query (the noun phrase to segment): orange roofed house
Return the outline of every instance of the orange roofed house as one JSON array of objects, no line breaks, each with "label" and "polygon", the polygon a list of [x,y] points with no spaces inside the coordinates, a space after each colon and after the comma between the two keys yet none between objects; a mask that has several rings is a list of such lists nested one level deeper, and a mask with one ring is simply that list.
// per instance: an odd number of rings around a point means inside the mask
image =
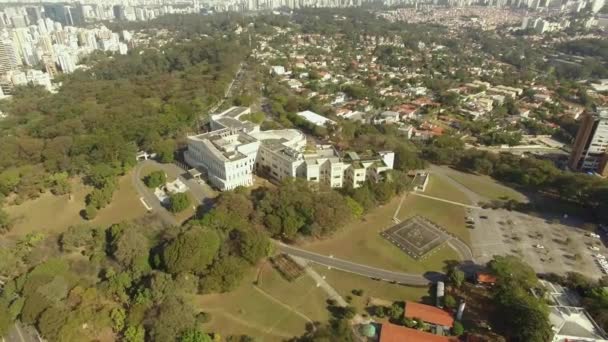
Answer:
[{"label": "orange roofed house", "polygon": [[478,272],[476,275],[476,282],[479,284],[485,285],[489,285],[491,286],[496,284],[497,279],[494,275],[487,273]]},{"label": "orange roofed house", "polygon": [[418,319],[430,324],[443,327],[446,329],[452,328],[454,323],[454,319],[451,314],[437,307],[408,301],[405,304],[404,316],[408,319]]},{"label": "orange roofed house", "polygon": [[454,342],[458,341],[456,338],[436,335],[426,332],[401,326],[388,323],[383,323],[380,332],[379,342]]}]

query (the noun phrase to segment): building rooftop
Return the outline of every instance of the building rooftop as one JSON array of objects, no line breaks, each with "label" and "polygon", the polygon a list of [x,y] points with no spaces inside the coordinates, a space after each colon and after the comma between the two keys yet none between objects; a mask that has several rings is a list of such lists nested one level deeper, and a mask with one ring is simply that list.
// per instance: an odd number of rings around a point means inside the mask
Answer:
[{"label": "building rooftop", "polygon": [[408,301],[405,303],[405,307],[404,316],[407,318],[412,319],[416,318],[428,323],[443,326],[452,327],[454,322],[454,318],[447,312],[437,307],[413,302]]},{"label": "building rooftop", "polygon": [[494,284],[498,281],[497,280],[496,276],[493,275],[488,273],[484,273],[478,272],[477,275],[477,282],[479,283],[490,284]]},{"label": "building rooftop", "polygon": [[229,117],[230,116],[226,116],[224,117],[220,117],[214,118],[214,122],[215,121],[225,128],[229,128],[242,129],[249,132],[254,130],[256,126],[254,123],[247,121],[241,121],[235,118]]},{"label": "building rooftop", "polygon": [[302,112],[297,113],[297,115],[314,124],[318,126],[326,126],[329,124],[333,125],[336,124],[334,121],[327,118],[311,111],[307,110]]},{"label": "building rooftop", "polygon": [[557,335],[566,336],[573,338],[579,338],[594,339],[594,341],[606,341],[604,333],[583,308],[568,307],[560,306],[552,306],[549,316],[549,319]]},{"label": "building rooftop", "polygon": [[256,139],[244,133],[241,133],[233,129],[226,128],[215,131],[192,136],[189,136],[188,139],[199,141],[206,145],[210,151],[216,155],[220,159],[227,161],[234,161],[247,156],[238,151],[238,147],[242,145],[256,142]]},{"label": "building rooftop", "polygon": [[410,341],[415,342],[455,342],[457,339],[450,337],[436,335],[426,332],[388,323],[385,323],[381,326],[379,342],[406,342]]}]

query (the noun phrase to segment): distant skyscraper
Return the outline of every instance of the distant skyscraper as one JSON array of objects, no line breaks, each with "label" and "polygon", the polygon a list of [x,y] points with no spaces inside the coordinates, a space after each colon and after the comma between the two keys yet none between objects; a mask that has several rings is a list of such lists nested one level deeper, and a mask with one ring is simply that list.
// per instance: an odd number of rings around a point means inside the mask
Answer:
[{"label": "distant skyscraper", "polygon": [[582,118],[572,150],[568,165],[571,170],[587,172],[595,172],[605,176],[608,175],[608,166],[607,168],[608,157],[607,153],[608,149],[608,107],[597,108],[595,113],[585,113]]},{"label": "distant skyscraper", "polygon": [[114,18],[117,20],[126,20],[125,9],[125,7],[121,5],[114,5],[113,8]]},{"label": "distant skyscraper", "polygon": [[44,7],[45,15],[52,20],[60,23],[65,26],[75,26],[84,24],[84,19],[83,8],[81,4],[74,6],[62,4],[45,4]]},{"label": "distant skyscraper", "polygon": [[32,6],[33,7],[26,7],[27,18],[28,18],[30,25],[34,25],[34,24],[38,23],[39,20],[42,19],[42,15],[40,9],[40,7],[36,7]]},{"label": "distant skyscraper", "polygon": [[19,64],[20,64],[15,51],[13,47],[13,42],[9,39],[0,39],[0,74],[5,74],[7,71],[16,69]]},{"label": "distant skyscraper", "polygon": [[60,67],[64,73],[71,73],[75,71],[76,65],[74,59],[71,54],[70,54],[66,52],[63,52],[57,55]]}]

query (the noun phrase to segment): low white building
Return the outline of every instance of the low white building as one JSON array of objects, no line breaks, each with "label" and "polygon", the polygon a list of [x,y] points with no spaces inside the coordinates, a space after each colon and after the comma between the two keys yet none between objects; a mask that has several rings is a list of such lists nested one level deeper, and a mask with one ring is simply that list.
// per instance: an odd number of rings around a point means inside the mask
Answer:
[{"label": "low white building", "polygon": [[271,69],[271,74],[279,76],[285,75],[286,73],[286,69],[282,66],[272,66]]},{"label": "low white building", "polygon": [[334,125],[337,123],[336,122],[332,120],[311,111],[307,110],[306,111],[298,112],[297,115],[309,122],[317,126],[322,126],[326,127],[330,125]]},{"label": "low white building", "polygon": [[304,178],[309,181],[338,189],[348,184],[355,188],[361,186],[367,179],[377,181],[383,178],[385,173],[393,168],[394,152],[382,152],[375,155],[360,157],[355,153],[350,153],[343,159],[332,146],[318,146],[313,150],[306,150],[306,136],[298,130],[292,129],[260,131],[259,126],[249,122],[242,122],[238,118],[248,112],[241,107],[234,107],[224,112],[211,117],[211,126],[214,131],[188,137],[188,149],[185,154],[185,159],[188,164],[206,173],[210,183],[222,191],[234,189],[239,186],[249,186],[253,184],[253,172],[280,181],[286,178]]},{"label": "low white building", "polygon": [[558,284],[540,280],[545,289],[544,297],[551,303],[550,307],[549,318],[554,334],[551,342],[566,342],[570,341],[585,342],[608,342],[606,334],[596,322],[591,317],[584,308],[580,307],[580,299],[575,292]]}]

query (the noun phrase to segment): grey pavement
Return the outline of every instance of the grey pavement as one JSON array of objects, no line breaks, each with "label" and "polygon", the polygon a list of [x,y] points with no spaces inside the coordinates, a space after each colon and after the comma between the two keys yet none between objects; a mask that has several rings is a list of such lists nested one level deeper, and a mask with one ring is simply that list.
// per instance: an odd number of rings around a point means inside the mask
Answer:
[{"label": "grey pavement", "polygon": [[193,179],[183,177],[186,171],[174,164],[165,164],[159,163],[153,160],[147,160],[138,163],[132,175],[132,182],[140,197],[143,197],[146,202],[165,224],[175,226],[180,224],[171,213],[166,208],[162,206],[158,199],[154,194],[152,190],[145,186],[142,180],[142,176],[141,172],[144,166],[150,165],[162,170],[171,177],[178,178],[187,185],[191,193],[199,204],[206,205],[205,201],[214,196],[213,190],[205,183],[200,183]]},{"label": "grey pavement", "polygon": [[277,241],[276,244],[278,250],[286,254],[304,259],[322,265],[332,267],[336,269],[376,279],[399,283],[404,285],[425,286],[432,282],[440,281],[444,277],[441,273],[417,274],[396,272],[356,263],[341,259],[323,255],[298,248],[293,246],[289,246]]},{"label": "grey pavement", "polygon": [[321,287],[328,295],[332,299],[340,306],[345,307],[349,305],[344,298],[320,275],[313,269],[308,265],[308,261],[302,258],[296,256],[292,256],[292,259],[298,264],[304,268],[306,273],[317,283],[317,286]]},{"label": "grey pavement", "polygon": [[13,325],[7,332],[6,336],[0,338],[0,341],[7,342],[37,342],[42,341],[38,336],[38,334],[34,328],[30,326],[23,326],[20,322],[16,321]]},{"label": "grey pavement", "polygon": [[411,192],[412,195],[418,196],[430,199],[447,203],[460,206],[467,208],[474,209],[481,209],[481,207],[476,206],[462,203],[432,196],[427,195],[417,192]]},{"label": "grey pavement", "polygon": [[144,165],[145,165],[150,161],[144,161],[136,164],[134,171],[131,176],[131,181],[139,195],[152,209],[151,211],[155,213],[164,223],[170,226],[176,226],[180,224],[171,213],[167,211],[167,209],[163,207],[158,199],[149,188],[144,185],[141,179],[142,178],[141,171]]}]

